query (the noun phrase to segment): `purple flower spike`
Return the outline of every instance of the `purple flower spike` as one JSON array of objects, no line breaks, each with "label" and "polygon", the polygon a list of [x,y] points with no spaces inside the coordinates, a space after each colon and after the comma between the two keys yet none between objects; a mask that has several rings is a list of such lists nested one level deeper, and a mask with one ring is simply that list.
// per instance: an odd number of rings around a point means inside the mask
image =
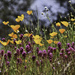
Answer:
[{"label": "purple flower spike", "polygon": [[58,42],[57,45],[60,51],[62,44],[61,46],[61,42]]},{"label": "purple flower spike", "polygon": [[38,55],[39,50],[38,46],[36,49]]},{"label": "purple flower spike", "polygon": [[7,60],[6,65],[9,66],[10,62],[8,61]]},{"label": "purple flower spike", "polygon": [[33,55],[32,58],[33,62],[34,60],[35,62],[36,56]]},{"label": "purple flower spike", "polygon": [[3,57],[4,51],[4,50],[1,50],[1,54]]},{"label": "purple flower spike", "polygon": [[64,49],[61,49],[61,52],[64,53]]},{"label": "purple flower spike", "polygon": [[24,38],[23,37],[23,34],[20,34],[20,39]]},{"label": "purple flower spike", "polygon": [[11,51],[7,51],[8,58],[10,59],[11,57]]},{"label": "purple flower spike", "polygon": [[49,53],[49,58],[52,59],[53,58],[53,54],[51,53]]},{"label": "purple flower spike", "polygon": [[20,51],[21,53],[25,50],[24,49],[23,47],[20,47]]},{"label": "purple flower spike", "polygon": [[67,55],[64,56],[66,60],[68,57]]},{"label": "purple flower spike", "polygon": [[24,66],[25,69],[27,69],[27,66]]},{"label": "purple flower spike", "polygon": [[4,38],[2,38],[2,41],[5,42],[7,40]]},{"label": "purple flower spike", "polygon": [[17,63],[20,64],[22,63],[22,59],[21,58],[17,58]]},{"label": "purple flower spike", "polygon": [[53,48],[53,51],[56,52],[56,48]]},{"label": "purple flower spike", "polygon": [[51,47],[49,45],[48,49],[49,51]]},{"label": "purple flower spike", "polygon": [[16,51],[17,55],[20,55],[20,49],[17,49]]},{"label": "purple flower spike", "polygon": [[43,50],[43,56],[46,57],[47,57],[47,54],[46,50]]},{"label": "purple flower spike", "polygon": [[63,53],[60,53],[60,56],[63,57]]},{"label": "purple flower spike", "polygon": [[33,34],[30,35],[30,39],[32,42],[33,38]]},{"label": "purple flower spike", "polygon": [[24,50],[22,53],[23,58],[25,59],[26,56],[26,52]]},{"label": "purple flower spike", "polygon": [[69,43],[67,43],[67,47],[71,47],[71,44]]},{"label": "purple flower spike", "polygon": [[5,61],[9,60],[7,58],[7,54],[5,52],[4,57]]},{"label": "purple flower spike", "polygon": [[53,52],[53,48],[51,46],[50,48],[50,52],[52,53]]},{"label": "purple flower spike", "polygon": [[38,52],[38,56],[42,57],[40,56],[42,56],[42,51],[41,50]]},{"label": "purple flower spike", "polygon": [[30,46],[28,45],[26,45],[26,51],[29,52],[30,50]]}]

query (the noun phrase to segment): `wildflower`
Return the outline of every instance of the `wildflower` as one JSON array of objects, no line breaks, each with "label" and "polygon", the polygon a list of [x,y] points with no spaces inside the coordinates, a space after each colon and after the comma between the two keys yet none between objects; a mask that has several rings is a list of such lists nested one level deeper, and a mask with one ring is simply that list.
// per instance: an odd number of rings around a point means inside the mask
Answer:
[{"label": "wildflower", "polygon": [[17,49],[16,51],[17,55],[20,55],[20,49]]},{"label": "wildflower", "polygon": [[57,45],[60,51],[62,44],[61,46],[61,42],[58,42]]},{"label": "wildflower", "polygon": [[23,47],[20,47],[20,51],[21,53],[25,50],[24,49]]},{"label": "wildflower", "polygon": [[53,37],[57,35],[57,32],[53,32],[48,35],[51,35]]},{"label": "wildflower", "polygon": [[22,59],[21,58],[17,58],[17,63],[20,64],[22,63]]},{"label": "wildflower", "polygon": [[10,25],[11,28],[15,31],[17,31],[20,27],[20,25]]},{"label": "wildflower", "polygon": [[10,59],[11,57],[11,51],[7,51],[8,58]]},{"label": "wildflower", "polygon": [[60,26],[61,25],[58,21],[56,24],[56,26]]},{"label": "wildflower", "polygon": [[24,66],[25,69],[27,69],[27,66]]},{"label": "wildflower", "polygon": [[61,49],[61,52],[64,53],[64,49]]},{"label": "wildflower", "polygon": [[16,22],[20,22],[20,19],[18,18],[15,19]]},{"label": "wildflower", "polygon": [[42,57],[40,56],[42,56],[42,51],[41,50],[38,52],[38,56]]},{"label": "wildflower", "polygon": [[6,65],[9,66],[10,62],[8,61],[7,60]]},{"label": "wildflower", "polygon": [[8,34],[8,36],[13,37],[11,39],[17,38],[17,35],[12,32],[13,33]]},{"label": "wildflower", "polygon": [[10,40],[10,43],[14,44],[14,41],[12,40]]},{"label": "wildflower", "polygon": [[24,14],[21,14],[21,16],[18,16],[18,19],[21,21],[23,21],[24,17]]},{"label": "wildflower", "polygon": [[59,53],[61,54],[59,55],[63,57],[63,53]]},{"label": "wildflower", "polygon": [[67,43],[67,47],[71,47],[70,43]]},{"label": "wildflower", "polygon": [[31,48],[30,47],[29,45],[26,45],[26,51],[29,52]]},{"label": "wildflower", "polygon": [[40,46],[43,46],[45,44],[39,43]]},{"label": "wildflower", "polygon": [[23,41],[19,40],[14,42],[16,42],[16,44],[19,44]]},{"label": "wildflower", "polygon": [[64,55],[65,59],[67,59],[69,57],[66,55]]},{"label": "wildflower", "polygon": [[33,55],[32,58],[33,62],[34,60],[35,62],[36,56]]},{"label": "wildflower", "polygon": [[24,36],[29,37],[33,34],[27,33],[25,34],[24,35]]},{"label": "wildflower", "polygon": [[61,21],[61,22],[64,26],[68,27],[69,23],[66,21]]},{"label": "wildflower", "polygon": [[5,61],[9,60],[7,58],[7,54],[5,52],[4,57]]},{"label": "wildflower", "polygon": [[59,30],[61,34],[65,32],[65,29],[59,29]]},{"label": "wildflower", "polygon": [[23,37],[23,34],[20,34],[20,39],[24,38]]},{"label": "wildflower", "polygon": [[46,50],[43,50],[43,56],[46,57],[47,57],[47,54]]},{"label": "wildflower", "polygon": [[53,41],[54,40],[47,40],[47,41],[50,45]]},{"label": "wildflower", "polygon": [[38,46],[36,49],[38,55],[39,50]]},{"label": "wildflower", "polygon": [[26,52],[24,50],[22,53],[23,58],[25,59],[26,56]]},{"label": "wildflower", "polygon": [[1,50],[0,52],[3,57],[4,51],[5,50]]},{"label": "wildflower", "polygon": [[10,22],[9,21],[5,22],[4,20],[3,23],[5,25],[6,25]]},{"label": "wildflower", "polygon": [[54,41],[55,45],[56,44],[60,41]]},{"label": "wildflower", "polygon": [[53,58],[53,54],[51,52],[49,55],[50,60],[51,59]]},{"label": "wildflower", "polygon": [[8,45],[10,40],[9,40],[6,42],[4,42],[0,40],[0,43],[5,46],[7,46]]},{"label": "wildflower", "polygon": [[56,48],[53,48],[53,51],[56,52]]},{"label": "wildflower", "polygon": [[5,42],[7,40],[4,38],[2,38],[2,41]]},{"label": "wildflower", "polygon": [[27,63],[27,60],[25,60],[25,63]]},{"label": "wildflower", "polygon": [[32,14],[32,11],[27,11],[27,14],[30,15]]},{"label": "wildflower", "polygon": [[71,21],[75,21],[75,19],[71,18]]}]

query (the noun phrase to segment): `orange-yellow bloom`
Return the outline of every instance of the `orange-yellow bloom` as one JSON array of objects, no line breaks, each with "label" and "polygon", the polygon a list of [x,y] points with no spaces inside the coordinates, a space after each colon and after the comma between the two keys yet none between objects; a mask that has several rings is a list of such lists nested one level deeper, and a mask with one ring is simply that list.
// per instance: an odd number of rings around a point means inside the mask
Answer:
[{"label": "orange-yellow bloom", "polygon": [[71,21],[75,21],[75,19],[71,18]]},{"label": "orange-yellow bloom", "polygon": [[59,29],[59,30],[61,34],[65,32],[65,29]]},{"label": "orange-yellow bloom", "polygon": [[27,14],[30,15],[32,14],[32,11],[27,11]]},{"label": "orange-yellow bloom", "polygon": [[69,23],[66,21],[61,21],[61,22],[64,26],[68,27]]},{"label": "orange-yellow bloom", "polygon": [[16,44],[19,44],[23,41],[19,40],[14,42],[16,42]]},{"label": "orange-yellow bloom", "polygon": [[4,20],[3,23],[5,25],[6,25],[10,22],[9,21],[5,22]]},{"label": "orange-yellow bloom", "polygon": [[12,32],[13,33],[7,34],[11,37],[13,38],[11,39],[17,38],[17,35]]},{"label": "orange-yellow bloom", "polygon": [[0,40],[0,43],[5,46],[8,45],[10,40],[9,40],[6,42],[4,42]]},{"label": "orange-yellow bloom", "polygon": [[10,25],[11,28],[15,31],[19,29],[20,27],[20,25]]},{"label": "orange-yellow bloom", "polygon": [[45,44],[39,43],[40,46],[43,46]]},{"label": "orange-yellow bloom", "polygon": [[53,32],[48,35],[51,35],[53,37],[57,35],[57,32]]},{"label": "orange-yellow bloom", "polygon": [[61,25],[58,21],[56,24],[56,26],[60,26]]},{"label": "orange-yellow bloom", "polygon": [[56,44],[60,41],[54,41],[55,45]]},{"label": "orange-yellow bloom", "polygon": [[24,14],[20,15],[22,16],[18,16],[18,19],[21,21],[23,21],[24,17]]},{"label": "orange-yellow bloom", "polygon": [[18,18],[15,19],[16,22],[20,22],[20,19]]},{"label": "orange-yellow bloom", "polygon": [[54,40],[47,40],[47,41],[50,45],[53,41]]},{"label": "orange-yellow bloom", "polygon": [[31,33],[28,33],[24,34],[24,36],[29,37],[33,34],[32,33],[30,34]]}]

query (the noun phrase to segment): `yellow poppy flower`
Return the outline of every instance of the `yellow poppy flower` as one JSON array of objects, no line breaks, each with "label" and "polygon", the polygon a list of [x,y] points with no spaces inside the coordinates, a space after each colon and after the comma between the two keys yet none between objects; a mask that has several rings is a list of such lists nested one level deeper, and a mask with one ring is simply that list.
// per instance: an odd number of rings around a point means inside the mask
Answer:
[{"label": "yellow poppy flower", "polygon": [[40,44],[41,40],[42,39],[36,39],[38,40],[34,39],[34,41],[36,44]]},{"label": "yellow poppy flower", "polygon": [[9,40],[6,42],[4,42],[0,40],[0,43],[5,46],[8,45],[10,40]]},{"label": "yellow poppy flower", "polygon": [[29,37],[33,34],[32,33],[30,34],[31,33],[28,33],[24,34],[24,36]]},{"label": "yellow poppy flower", "polygon": [[50,45],[53,41],[54,40],[47,40],[47,41]]},{"label": "yellow poppy flower", "polygon": [[13,33],[11,33],[7,35],[13,38],[11,39],[17,38],[17,35],[12,32]]},{"label": "yellow poppy flower", "polygon": [[24,14],[20,15],[22,16],[18,16],[18,19],[21,21],[23,21],[24,17]]},{"label": "yellow poppy flower", "polygon": [[27,14],[30,15],[32,14],[32,11],[27,11]]},{"label": "yellow poppy flower", "polygon": [[40,46],[43,46],[45,44],[39,43]]},{"label": "yellow poppy flower", "polygon": [[54,41],[55,45],[56,44],[60,41]]},{"label": "yellow poppy flower", "polygon": [[66,21],[61,21],[61,22],[64,26],[68,27],[69,23]]},{"label": "yellow poppy flower", "polygon": [[20,19],[18,18],[15,19],[16,22],[20,22]]},{"label": "yellow poppy flower", "polygon": [[10,43],[14,44],[14,41],[12,40],[10,40]]},{"label": "yellow poppy flower", "polygon": [[57,35],[57,32],[53,32],[48,35],[51,35],[53,37]]},{"label": "yellow poppy flower", "polygon": [[59,31],[61,34],[65,32],[65,29],[59,29]]},{"label": "yellow poppy flower", "polygon": [[41,39],[42,41],[42,37],[38,36],[40,35],[36,35],[34,36],[33,34],[33,38],[37,40],[37,39]]},{"label": "yellow poppy flower", "polygon": [[16,44],[19,44],[23,41],[19,40],[14,42],[16,42]]},{"label": "yellow poppy flower", "polygon": [[75,19],[71,18],[71,21],[75,21]]},{"label": "yellow poppy flower", "polygon": [[56,24],[56,26],[60,26],[61,25],[58,21]]},{"label": "yellow poppy flower", "polygon": [[25,60],[25,63],[27,63],[27,60]]},{"label": "yellow poppy flower", "polygon": [[10,25],[11,28],[15,31],[19,29],[20,27],[20,25]]},{"label": "yellow poppy flower", "polygon": [[5,22],[4,20],[3,23],[5,25],[6,25],[10,22],[9,21]]}]

